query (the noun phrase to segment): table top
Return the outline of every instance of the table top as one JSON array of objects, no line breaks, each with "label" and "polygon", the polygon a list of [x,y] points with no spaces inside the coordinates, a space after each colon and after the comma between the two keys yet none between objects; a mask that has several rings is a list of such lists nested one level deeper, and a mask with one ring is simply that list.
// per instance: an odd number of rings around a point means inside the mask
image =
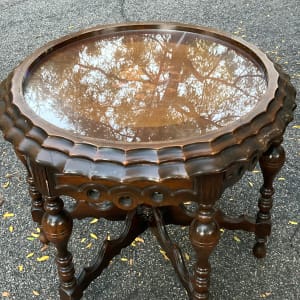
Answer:
[{"label": "table top", "polygon": [[49,43],[36,51],[22,62],[0,85],[0,127],[8,140],[14,144],[16,150],[33,162],[56,169],[58,173],[83,175],[92,178],[103,178],[121,182],[148,180],[159,182],[172,178],[189,178],[196,175],[224,171],[236,165],[240,175],[245,169],[254,165],[258,157],[276,140],[280,140],[287,125],[291,121],[295,104],[295,93],[288,76],[261,51],[251,44],[222,32],[204,27],[174,23],[130,23],[100,26],[69,35]]},{"label": "table top", "polygon": [[56,126],[78,135],[114,141],[129,142],[146,142],[176,140],[192,136],[197,137],[229,125],[251,111],[261,99],[266,90],[267,84],[266,74],[261,66],[245,52],[220,40],[202,34],[180,30],[154,29],[142,29],[136,30],[130,28],[126,30],[101,34],[70,43],[63,47],[51,52],[45,57],[35,63],[26,76],[24,86],[24,95],[26,103],[39,117]]}]

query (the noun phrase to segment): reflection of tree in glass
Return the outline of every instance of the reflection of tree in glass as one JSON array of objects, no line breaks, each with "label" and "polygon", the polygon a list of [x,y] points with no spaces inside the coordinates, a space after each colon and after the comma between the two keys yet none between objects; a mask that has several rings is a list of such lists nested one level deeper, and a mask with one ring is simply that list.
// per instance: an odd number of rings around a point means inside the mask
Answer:
[{"label": "reflection of tree in glass", "polygon": [[40,115],[60,127],[88,136],[121,141],[151,141],[166,140],[202,134],[230,123],[250,111],[256,104],[266,88],[263,73],[250,61],[233,50],[212,41],[197,38],[197,35],[178,32],[160,33],[141,33],[127,32],[74,44],[54,53],[31,74],[25,93],[25,97],[30,106]]}]

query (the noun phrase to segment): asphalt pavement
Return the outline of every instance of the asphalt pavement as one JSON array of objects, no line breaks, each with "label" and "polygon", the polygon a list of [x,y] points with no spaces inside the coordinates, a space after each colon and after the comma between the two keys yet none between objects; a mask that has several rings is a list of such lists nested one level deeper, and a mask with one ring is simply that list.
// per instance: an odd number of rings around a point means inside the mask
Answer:
[{"label": "asphalt pavement", "polygon": [[[131,21],[172,21],[202,25],[216,28],[238,36],[256,45],[264,51],[275,61],[282,65],[285,71],[291,75],[291,81],[299,91],[300,85],[300,6],[298,0],[277,0],[255,1],[218,0],[202,1],[193,0],[111,1],[97,0],[89,1],[0,0],[0,80],[4,79],[25,57],[47,42],[64,35],[99,24],[117,23]],[[264,259],[258,260],[251,255],[254,238],[252,234],[240,231],[225,231],[222,235],[220,242],[212,256],[211,299],[222,300],[296,300],[300,299],[300,188],[299,180],[300,159],[300,116],[298,108],[295,113],[295,118],[286,131],[284,144],[287,154],[287,161],[275,182],[276,190],[273,213],[273,232],[268,244],[268,256]],[[59,299],[57,291],[58,282],[54,260],[55,251],[52,246],[43,251],[36,237],[37,229],[30,217],[30,200],[27,190],[25,169],[16,158],[10,144],[4,141],[1,135],[0,140],[0,299],[27,300],[31,299],[54,300]],[[187,296],[168,261],[164,256],[152,234],[147,231],[136,245],[126,248],[112,262],[102,276],[92,283],[85,293],[84,300],[164,300],[168,299],[185,300]],[[90,224],[91,219],[76,222],[70,246],[77,269],[91,260],[104,236],[109,233],[111,237],[116,236],[122,227],[122,223],[113,223],[103,220]],[[219,205],[230,214],[248,213],[254,215],[262,178],[260,171],[247,173],[239,183],[225,192]],[[190,270],[194,260],[193,251],[188,239],[188,228],[169,226],[170,236],[181,245]],[[99,236],[97,241],[91,233]]]}]

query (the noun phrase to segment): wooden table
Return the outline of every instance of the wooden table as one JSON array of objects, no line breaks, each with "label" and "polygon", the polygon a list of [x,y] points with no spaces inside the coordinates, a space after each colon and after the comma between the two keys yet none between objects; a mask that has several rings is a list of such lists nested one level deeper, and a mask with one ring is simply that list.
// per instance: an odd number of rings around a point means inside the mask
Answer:
[{"label": "wooden table", "polygon": [[[62,300],[80,299],[89,283],[101,274],[112,258],[150,226],[171,261],[190,299],[208,299],[210,269],[209,256],[219,241],[220,228],[245,230],[255,233],[256,241],[253,251],[256,258],[264,257],[266,253],[266,242],[271,230],[271,215],[274,178],[284,163],[285,155],[281,144],[285,128],[292,119],[292,113],[295,107],[295,91],[286,75],[257,48],[241,40],[211,29],[188,25],[166,23],[126,24],[101,26],[79,32],[49,43],[30,56],[15,69],[0,86],[0,126],[7,140],[12,143],[17,154],[28,170],[28,181],[32,202],[32,217],[41,227],[41,242],[52,242],[57,249],[56,259],[60,281],[60,296]],[[75,279],[72,256],[67,247],[72,231],[73,218],[93,217],[127,221],[124,231],[118,239],[105,241],[93,265],[83,270],[79,277]],[[255,219],[244,215],[233,219],[214,207],[225,188],[237,182],[246,171],[252,169],[259,160],[264,180],[258,205],[259,209]],[[165,224],[190,225],[190,240],[197,254],[194,275],[188,275],[180,249],[169,238]],[[62,196],[70,196],[77,202],[74,208],[65,210]]]}]

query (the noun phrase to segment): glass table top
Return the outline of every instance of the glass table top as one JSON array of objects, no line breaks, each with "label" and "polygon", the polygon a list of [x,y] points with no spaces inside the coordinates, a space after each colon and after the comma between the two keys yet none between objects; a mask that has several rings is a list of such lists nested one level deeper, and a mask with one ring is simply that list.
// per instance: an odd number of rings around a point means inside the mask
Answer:
[{"label": "glass table top", "polygon": [[125,142],[143,142],[166,141],[202,135],[229,125],[249,113],[257,105],[267,88],[267,80],[263,70],[243,53],[218,41],[196,33],[171,30],[152,29],[150,30],[132,30],[102,34],[74,42],[51,52],[35,64],[29,71],[24,81],[23,90],[25,101],[39,117],[61,129],[86,137]]}]

